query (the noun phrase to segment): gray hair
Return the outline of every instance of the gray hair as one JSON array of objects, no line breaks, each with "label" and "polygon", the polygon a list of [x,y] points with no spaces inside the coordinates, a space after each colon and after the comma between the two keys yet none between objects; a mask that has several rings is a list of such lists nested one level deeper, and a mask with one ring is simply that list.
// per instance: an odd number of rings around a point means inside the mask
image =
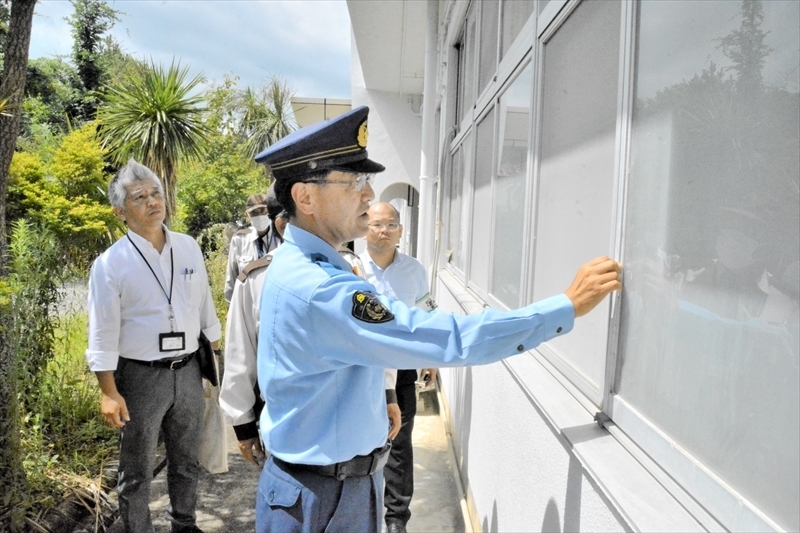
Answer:
[{"label": "gray hair", "polygon": [[148,168],[131,158],[126,165],[121,168],[110,182],[108,188],[108,198],[110,203],[113,207],[124,208],[124,204],[126,197],[126,187],[134,182],[148,180],[154,182],[158,190],[163,196],[164,192],[161,182],[156,174]]}]

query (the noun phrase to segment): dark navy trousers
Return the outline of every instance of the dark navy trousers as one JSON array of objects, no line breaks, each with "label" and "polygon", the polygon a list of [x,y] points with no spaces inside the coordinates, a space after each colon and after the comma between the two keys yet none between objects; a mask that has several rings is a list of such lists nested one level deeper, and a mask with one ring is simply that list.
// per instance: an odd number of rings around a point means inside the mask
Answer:
[{"label": "dark navy trousers", "polygon": [[386,508],[385,519],[387,525],[393,522],[401,524],[405,526],[410,519],[411,513],[409,509],[414,490],[412,434],[417,405],[415,383],[417,376],[417,370],[399,370],[397,375],[396,392],[401,415],[401,428],[398,434],[392,442],[392,447],[384,472],[385,481],[384,504]]},{"label": "dark navy trousers", "polygon": [[340,481],[336,478],[279,466],[270,456],[262,470],[256,500],[256,533],[350,533],[354,532],[381,533],[381,513],[383,502],[383,469],[370,476],[352,476]]}]

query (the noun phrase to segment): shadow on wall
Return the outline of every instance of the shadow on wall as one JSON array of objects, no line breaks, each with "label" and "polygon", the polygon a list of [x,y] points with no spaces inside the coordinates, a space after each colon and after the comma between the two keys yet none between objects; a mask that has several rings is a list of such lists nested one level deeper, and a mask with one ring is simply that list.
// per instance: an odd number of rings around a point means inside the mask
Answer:
[{"label": "shadow on wall", "polygon": [[496,503],[496,499],[493,503],[491,518],[491,525],[489,525],[487,518],[484,518],[482,526],[482,531],[493,533],[498,533],[497,501]]},{"label": "shadow on wall", "polygon": [[459,376],[457,388],[457,419],[455,427],[459,429],[458,434],[458,441],[460,449],[461,461],[461,471],[464,485],[469,487],[469,440],[471,431],[473,380],[471,367],[465,367],[459,370],[463,373],[463,377]]},{"label": "shadow on wall", "polygon": [[558,506],[554,498],[550,498],[546,507],[541,528],[541,532],[575,532],[580,531],[580,519],[582,476],[582,468],[579,462],[574,455],[570,454],[565,501],[564,523],[562,528]]}]

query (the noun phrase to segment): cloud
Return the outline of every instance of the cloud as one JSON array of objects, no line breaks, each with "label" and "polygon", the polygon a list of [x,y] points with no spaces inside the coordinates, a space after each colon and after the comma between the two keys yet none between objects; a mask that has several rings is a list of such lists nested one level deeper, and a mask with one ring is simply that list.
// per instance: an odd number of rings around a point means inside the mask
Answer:
[{"label": "cloud", "polygon": [[[117,0],[109,4],[121,13],[120,20],[111,32],[127,52],[141,59],[152,59],[161,63],[168,63],[175,59],[188,66],[193,75],[202,71],[208,79],[221,80],[225,73],[239,76],[241,85],[261,85],[275,74],[289,83],[299,97],[350,98],[350,23],[345,1],[301,1],[219,0],[163,1]],[[32,39],[31,57],[62,55],[69,54],[72,42],[68,24],[62,20],[73,12],[70,2],[39,0]]]}]

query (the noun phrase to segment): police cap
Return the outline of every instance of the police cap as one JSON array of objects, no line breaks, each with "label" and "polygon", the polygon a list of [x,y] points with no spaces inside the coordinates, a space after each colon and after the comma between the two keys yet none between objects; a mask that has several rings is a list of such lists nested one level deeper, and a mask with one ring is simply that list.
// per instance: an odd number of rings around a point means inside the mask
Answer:
[{"label": "police cap", "polygon": [[367,124],[368,107],[361,106],[333,119],[302,128],[290,134],[257,155],[254,161],[268,166],[275,180],[282,180],[300,177],[307,174],[315,174],[324,170],[335,170],[359,173],[377,173],[386,170],[384,166],[369,159],[366,148],[368,135]]}]

